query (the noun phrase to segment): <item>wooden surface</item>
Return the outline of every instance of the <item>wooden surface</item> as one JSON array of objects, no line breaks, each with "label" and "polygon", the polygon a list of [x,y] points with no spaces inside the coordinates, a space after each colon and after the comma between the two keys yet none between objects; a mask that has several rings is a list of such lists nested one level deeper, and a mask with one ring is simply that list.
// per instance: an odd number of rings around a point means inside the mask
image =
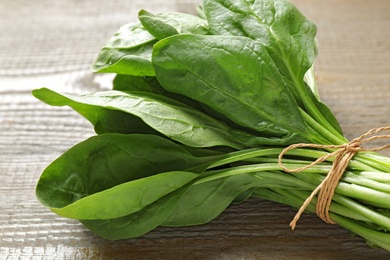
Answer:
[{"label": "wooden surface", "polygon": [[[1,0],[0,5],[0,233],[0,259],[100,259],[115,258],[144,259],[390,259],[390,253],[380,249],[372,249],[360,238],[335,225],[325,224],[316,217],[305,215],[294,232],[290,230],[288,224],[295,212],[289,207],[265,201],[252,199],[240,205],[233,205],[219,217],[207,225],[181,228],[159,228],[140,238],[113,242],[96,237],[76,221],[59,217],[42,206],[35,198],[34,189],[41,172],[54,159],[71,146],[93,134],[92,127],[83,119],[70,109],[50,107],[34,99],[30,93],[32,89],[45,86],[57,90],[71,92],[91,91],[109,88],[111,76],[93,76],[88,69],[96,53],[109,37],[120,25],[135,20],[137,11],[142,8],[155,12],[164,11],[194,12],[197,1],[183,0],[170,1],[160,0],[139,1],[133,0],[97,1]],[[316,66],[317,77],[322,100],[330,106],[339,120],[348,138],[357,136],[371,128],[390,124],[390,0],[338,0],[325,1],[293,0],[303,13],[317,24],[320,53]]]}]

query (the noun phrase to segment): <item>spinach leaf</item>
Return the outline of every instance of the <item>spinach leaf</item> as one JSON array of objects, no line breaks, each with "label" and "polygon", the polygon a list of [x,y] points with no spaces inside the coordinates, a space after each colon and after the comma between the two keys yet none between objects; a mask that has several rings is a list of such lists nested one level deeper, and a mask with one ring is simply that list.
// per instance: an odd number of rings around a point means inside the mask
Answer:
[{"label": "spinach leaf", "polygon": [[94,105],[91,105],[87,103],[75,102],[51,90],[43,88],[32,91],[34,96],[43,101],[54,106],[63,106],[68,105],[88,120],[94,125],[94,129],[97,134],[110,133],[124,133],[122,134],[139,133],[162,135],[160,133],[145,123],[138,117],[128,113],[121,111]]},{"label": "spinach leaf", "polygon": [[107,239],[113,240],[124,239],[141,236],[161,225],[169,216],[177,204],[181,197],[191,185],[190,183],[175,191],[170,193],[139,211],[119,218],[104,220],[81,220],[81,223],[97,235]]},{"label": "spinach leaf", "polygon": [[199,174],[183,171],[175,171],[162,173],[116,185],[116,186],[90,195],[82,198],[62,208],[51,208],[52,211],[61,216],[69,218],[86,220],[97,219],[101,220],[122,217],[138,211],[169,193],[176,190],[196,178]]},{"label": "spinach leaf", "polygon": [[315,25],[311,22],[291,3],[287,0],[252,0],[248,1],[238,0],[203,0],[204,11],[208,21],[212,34],[219,35],[231,35],[247,37],[252,39],[265,47],[271,58],[285,79],[286,84],[297,101],[298,104],[329,130],[338,136],[342,136],[342,130],[334,116],[329,108],[318,100],[304,81],[304,76],[313,64],[316,53],[316,46],[315,37],[317,29]]},{"label": "spinach leaf", "polygon": [[[282,138],[257,136],[245,131],[229,127],[228,125],[182,103],[164,96],[154,94],[145,92],[131,92],[109,91],[104,92],[88,93],[80,95],[68,94],[60,94],[45,88],[32,91],[34,96],[46,103],[55,106],[63,106],[68,105],[92,122],[98,130],[105,133],[105,129],[115,129],[115,127],[126,133],[125,124],[134,122],[131,117],[122,122],[116,123],[114,118],[104,120],[104,112],[100,109],[106,109],[124,112],[140,118],[147,126],[136,126],[141,123],[135,121],[136,125],[128,130],[137,129],[147,129],[149,134],[154,132],[148,126],[161,134],[186,145],[194,147],[204,147],[225,146],[237,149],[248,147],[256,147],[266,144],[282,144],[291,142],[300,138],[296,133]],[[97,122],[102,125],[96,127]]]},{"label": "spinach leaf", "polygon": [[[266,47],[269,54],[282,74],[290,80],[293,85],[291,90],[296,94],[295,85],[302,87],[301,83],[306,72],[312,65],[314,60],[315,54],[314,40],[316,32],[316,26],[300,13],[298,9],[287,0],[278,1],[270,0],[252,0],[248,1],[238,0],[205,0],[203,3],[205,13],[210,26],[212,33],[216,35],[233,35],[247,37],[257,41],[262,45]],[[295,95],[298,100],[300,95]]]},{"label": "spinach leaf", "polygon": [[183,34],[187,33],[196,34],[203,34],[201,35],[209,34],[208,26],[206,20],[196,16],[190,14],[180,13],[165,13],[153,14],[144,10],[138,12],[138,17],[143,26],[155,37],[160,40],[173,35],[178,34]]},{"label": "spinach leaf", "polygon": [[154,93],[162,95],[181,102],[189,106],[204,112],[206,112],[203,105],[198,102],[194,100],[178,94],[172,93],[167,91],[163,88],[155,77],[132,76],[130,75],[120,75],[120,74],[115,77],[113,84],[113,90],[130,91],[142,91]]},{"label": "spinach leaf", "polygon": [[249,174],[241,174],[229,176],[227,169],[227,175],[216,179],[206,180],[208,173],[203,173],[197,178],[186,185],[170,193],[139,211],[120,218],[105,220],[80,220],[84,225],[96,234],[102,237],[113,240],[130,238],[140,236],[159,226],[184,226],[202,224],[206,223],[218,216],[223,210],[231,204],[233,200],[242,194],[242,192],[259,188],[275,186],[276,187],[283,187],[283,184],[278,184],[272,179],[267,179]]},{"label": "spinach leaf", "polygon": [[[245,174],[241,176],[232,176],[193,186],[195,182],[191,182],[135,213],[119,218],[104,220],[80,220],[86,227],[96,234],[107,239],[117,240],[141,236],[159,226],[193,225],[199,223],[204,223],[218,216],[231,202],[237,195],[241,191],[260,184],[257,178]],[[187,212],[181,210],[190,210]]]},{"label": "spinach leaf", "polygon": [[151,57],[153,45],[160,39],[179,33],[185,33],[208,34],[207,21],[198,17],[189,14],[175,13],[164,13],[155,15],[143,10],[139,14],[139,19],[141,23],[133,23],[122,26],[114,36],[112,36],[97,56],[91,68],[93,72],[100,72],[139,76],[154,76],[154,71],[151,62]]},{"label": "spinach leaf", "polygon": [[64,94],[59,94],[48,89],[34,90],[34,96],[51,105],[62,106],[67,105],[79,112],[80,104],[83,109],[87,104],[88,110],[82,109],[82,115],[88,118],[94,118],[96,109],[104,108],[122,111],[141,118],[149,126],[166,136],[189,146],[198,147],[227,146],[235,148],[243,147],[244,143],[238,144],[233,141],[235,137],[229,133],[230,131],[229,127],[199,111],[185,105],[175,100],[163,96],[145,92],[127,92],[113,91],[90,93],[80,95]]},{"label": "spinach leaf", "polygon": [[[195,157],[183,147],[169,140],[154,135],[138,134],[127,135],[119,134],[106,134],[92,137],[74,146],[49,165],[42,174],[37,186],[36,194],[40,201],[58,214],[68,217],[82,219],[103,219],[123,216],[141,209],[145,206],[185,184],[193,179],[213,163],[221,159],[224,155],[201,157]],[[190,173],[174,172],[183,170],[190,171]]]},{"label": "spinach leaf", "polygon": [[255,187],[261,186],[261,180],[249,174],[240,174],[197,184],[196,182],[182,195],[176,206],[170,215],[162,224],[164,226],[179,226],[198,225],[206,223],[212,220],[222,213],[241,193]]},{"label": "spinach leaf", "polygon": [[[151,134],[163,136],[160,133],[148,125],[140,118],[131,114],[125,112],[93,106],[96,111],[96,119],[92,124],[94,125],[94,129],[97,134],[112,133],[117,133],[130,134],[134,133]],[[87,105],[78,104],[73,106],[77,111],[79,111],[91,109],[91,106]]]},{"label": "spinach leaf", "polygon": [[154,71],[151,62],[151,57],[153,45],[157,40],[146,30],[142,26],[139,22],[122,26],[116,34],[110,38],[110,39],[97,56],[91,68],[93,72],[111,72],[119,74],[142,76],[154,76]]},{"label": "spinach leaf", "polygon": [[[176,35],[160,41],[156,44],[153,53],[153,62],[157,78],[163,87],[169,91],[182,94],[205,104],[224,115],[234,122],[266,136],[281,137],[289,137],[295,133],[299,133],[305,136],[306,126],[296,102],[285,82],[282,75],[264,47],[249,38],[232,36],[209,36],[187,35]],[[188,57],[197,57],[194,60]]]}]

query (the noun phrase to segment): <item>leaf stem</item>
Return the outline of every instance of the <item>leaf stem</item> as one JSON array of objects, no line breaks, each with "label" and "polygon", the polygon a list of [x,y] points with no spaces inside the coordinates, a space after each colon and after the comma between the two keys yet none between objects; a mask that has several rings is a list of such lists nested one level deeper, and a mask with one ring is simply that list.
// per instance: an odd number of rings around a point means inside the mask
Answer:
[{"label": "leaf stem", "polygon": [[[334,134],[314,119],[303,110],[301,109],[302,114],[304,118],[304,119],[308,124],[310,126],[320,135],[324,137],[328,143],[325,144],[328,144],[339,145],[343,144],[348,143],[348,140],[343,137],[340,136],[340,134],[336,135]],[[309,140],[314,142],[317,140]],[[320,143],[323,144],[325,143]]]}]

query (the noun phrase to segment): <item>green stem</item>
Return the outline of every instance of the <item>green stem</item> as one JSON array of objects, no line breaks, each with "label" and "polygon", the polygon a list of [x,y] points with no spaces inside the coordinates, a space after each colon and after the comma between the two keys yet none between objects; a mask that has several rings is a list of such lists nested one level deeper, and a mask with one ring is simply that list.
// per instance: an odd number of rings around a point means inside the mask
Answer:
[{"label": "green stem", "polygon": [[283,149],[281,148],[271,148],[267,149],[255,148],[251,148],[253,149],[248,149],[229,153],[227,157],[221,160],[220,160],[209,166],[209,169],[228,164],[241,161],[244,161],[248,159],[259,157],[274,155],[277,155],[281,153]]},{"label": "green stem", "polygon": [[336,214],[331,214],[332,221],[333,220],[339,225],[361,236],[367,240],[389,251],[390,251],[390,233],[386,233],[377,231],[370,228],[365,225],[362,224],[357,221],[342,217]]},{"label": "green stem", "polygon": [[358,152],[354,157],[355,160],[367,165],[369,165],[373,168],[382,172],[385,172],[390,173],[390,158],[386,157],[374,152]]},{"label": "green stem", "polygon": [[[242,174],[251,174],[258,178],[263,178],[265,181],[271,179],[280,181],[281,182],[276,182],[280,187],[283,183],[289,187],[294,186],[300,187],[304,187],[308,188],[307,183],[296,178],[288,174],[284,174],[279,172],[280,168],[277,163],[261,163],[263,164],[258,164],[239,166],[233,167],[217,170],[210,170],[204,173],[201,177],[195,184],[198,184],[230,176]],[[320,171],[325,172],[324,168],[321,166],[316,166],[311,168],[304,171],[304,172],[311,173]],[[303,165],[297,164],[286,165],[289,167],[300,167]]]},{"label": "green stem", "polygon": [[363,177],[367,179],[373,180],[382,183],[389,183],[390,185],[390,174],[388,173],[380,172],[362,171],[363,172],[354,173],[356,174]]},{"label": "green stem", "polygon": [[[345,144],[349,142],[345,137],[343,137],[338,133],[334,134],[310,116],[305,111],[301,110],[303,116],[305,120],[308,124],[311,127],[323,137],[327,140],[328,143],[324,143],[322,142],[318,144],[325,144],[340,145]],[[388,157],[379,155],[378,153],[370,152],[360,152],[353,157],[358,161],[362,163],[380,171],[390,171],[390,160]],[[318,138],[313,138],[309,136],[314,143],[318,143]],[[333,150],[328,150],[331,151]]]},{"label": "green stem", "polygon": [[344,196],[339,196],[337,193],[333,198],[334,200],[348,208],[354,211],[358,214],[368,219],[372,222],[380,226],[389,230],[390,230],[390,218],[377,212],[377,211],[371,209],[349,198]]},{"label": "green stem", "polygon": [[[361,222],[362,221],[371,221],[358,213],[362,210],[356,211],[356,207],[358,204],[342,196],[338,196],[337,200],[338,200],[344,203],[340,204],[336,202],[332,202],[330,210],[330,216],[333,221],[343,227],[361,236],[372,243],[385,249],[390,251],[390,234],[374,230]],[[306,192],[297,190],[271,189],[258,189],[252,194],[256,197],[278,202],[283,204],[292,206],[298,208],[309,194]],[[315,213],[315,206],[314,208],[315,201],[312,201],[306,209],[307,212]],[[347,208],[343,204],[348,204]],[[383,216],[379,217],[383,219]]]},{"label": "green stem", "polygon": [[[262,157],[272,158],[277,159],[279,154],[282,152],[283,148],[269,148],[265,149],[261,148],[252,148],[248,149],[229,153],[226,158],[220,160],[209,166],[208,169],[214,168],[220,166],[227,165],[236,162],[250,161],[252,159]],[[323,156],[326,156],[330,152],[325,151],[301,148],[297,148],[289,151],[286,154],[286,156],[300,157],[305,158],[309,158],[314,160]],[[353,169],[364,171],[377,171],[377,168],[372,167],[358,160],[351,159],[349,166]],[[335,158],[328,158],[327,161],[329,162],[333,162]],[[251,162],[257,162],[255,160]]]},{"label": "green stem", "polygon": [[[387,208],[390,207],[390,194],[386,192],[379,191],[374,188],[370,187],[364,187],[358,184],[358,182],[352,183],[346,183],[343,178],[341,178],[337,187],[336,186],[335,195],[339,194],[347,196],[355,199],[364,200],[368,204],[374,206],[383,207]],[[320,174],[317,173],[307,174],[301,172],[299,173],[290,173],[304,181],[308,182],[316,186],[317,186],[323,181],[324,177]],[[367,182],[365,185],[369,185]],[[390,190],[390,187],[386,190]]]},{"label": "green stem", "polygon": [[[296,189],[282,189],[272,188],[270,189],[257,189],[253,194],[253,196],[273,201],[287,205],[289,205],[297,209],[301,207],[306,198],[310,196],[310,192],[308,192]],[[343,216],[358,220],[365,221],[370,221],[370,220],[358,214],[353,210],[337,202],[333,201],[330,207],[330,212],[333,212]],[[317,203],[317,198],[314,198],[304,211],[312,214],[316,212],[315,204]]]},{"label": "green stem", "polygon": [[[338,214],[344,216],[358,220],[367,221],[371,221],[360,214],[356,214],[356,211],[345,206],[341,204],[336,201],[332,201],[332,202],[329,209],[330,211]],[[301,199],[301,203],[300,206],[310,195],[310,193],[308,192],[297,190],[291,190],[290,192],[294,194]],[[317,202],[317,198],[315,196],[309,205],[313,205],[312,209],[313,208],[312,212],[315,213],[315,209],[314,204],[315,206]],[[339,199],[340,198],[345,198],[345,197],[341,195],[337,195]]]},{"label": "green stem", "polygon": [[[343,137],[337,132],[337,135],[336,135],[330,131],[317,121],[314,119],[303,110],[301,108],[301,112],[302,114],[304,119],[308,124],[311,127],[320,135],[326,139],[328,143],[318,143],[320,144],[324,144],[341,145],[349,142],[348,141],[348,140]],[[311,141],[316,142],[316,140],[308,140]]]}]

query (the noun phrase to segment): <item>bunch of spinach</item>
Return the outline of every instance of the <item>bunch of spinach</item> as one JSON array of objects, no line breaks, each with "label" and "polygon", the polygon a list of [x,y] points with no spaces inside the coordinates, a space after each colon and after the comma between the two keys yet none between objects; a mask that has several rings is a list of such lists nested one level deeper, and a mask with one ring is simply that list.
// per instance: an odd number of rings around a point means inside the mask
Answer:
[{"label": "bunch of spinach", "polygon": [[[92,66],[92,71],[116,74],[111,91],[80,94],[61,94],[45,88],[32,91],[34,96],[50,105],[71,107],[92,123],[97,134],[68,150],[45,169],[38,183],[36,193],[41,203],[63,217],[78,219],[96,234],[108,239],[123,239],[142,235],[159,226],[178,226],[204,224],[215,218],[233,202],[241,202],[250,197],[259,197],[298,207],[324,178],[330,169],[333,158],[298,173],[285,174],[278,165],[278,156],[286,145],[302,142],[321,144],[342,144],[347,142],[336,119],[329,108],[320,101],[314,77],[313,65],[316,54],[316,26],[307,19],[288,0],[203,0],[200,16],[181,13],[167,13],[153,14],[142,9],[139,13],[139,22],[123,26],[101,50]],[[370,243],[390,250],[390,174],[390,159],[376,153],[357,153],[351,161],[336,190],[330,210],[333,221],[365,238]],[[284,162],[286,166],[293,168],[307,164],[315,158],[328,154],[331,150],[299,148],[288,152]],[[314,212],[314,200],[306,210]]]}]

